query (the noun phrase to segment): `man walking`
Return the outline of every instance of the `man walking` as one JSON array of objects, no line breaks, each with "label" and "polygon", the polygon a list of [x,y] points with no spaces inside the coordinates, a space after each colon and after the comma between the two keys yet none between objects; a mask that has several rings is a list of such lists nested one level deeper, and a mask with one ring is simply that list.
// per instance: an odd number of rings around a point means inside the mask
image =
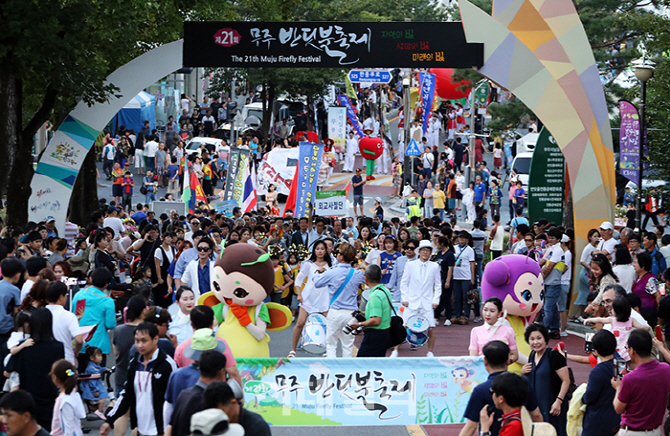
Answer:
[{"label": "man walking", "polygon": [[364,216],[363,205],[364,201],[363,192],[363,186],[366,182],[361,175],[362,169],[357,167],[355,175],[352,178],[353,191],[354,201],[354,211],[355,215],[357,205],[360,209],[360,214],[357,216]]},{"label": "man walking", "polygon": [[53,319],[53,337],[64,345],[64,355],[66,360],[70,361],[73,365],[77,366],[78,362],[76,358],[83,345],[83,338],[80,332],[79,323],[74,313],[65,310],[64,306],[67,304],[68,288],[63,282],[58,281],[50,282],[46,289],[47,308],[51,311]]},{"label": "man walking", "polygon": [[429,261],[432,251],[432,244],[426,240],[422,240],[419,245],[419,261],[407,264],[400,284],[402,305],[406,307],[402,314],[406,325],[413,315],[419,315],[425,318],[429,324],[427,348],[427,357],[434,357],[433,352],[435,337],[434,331],[435,323],[434,310],[439,304],[442,290],[440,268],[436,263]]},{"label": "man walking", "polygon": [[381,284],[382,272],[379,265],[373,264],[366,268],[364,277],[366,285],[371,289],[365,313],[366,321],[354,323],[351,326],[354,330],[364,326],[364,339],[358,352],[357,357],[385,357],[387,351],[391,346],[391,334],[390,330],[392,311],[390,291],[385,286]]},{"label": "man walking", "polygon": [[549,251],[547,257],[540,260],[543,276],[545,279],[545,315],[542,323],[548,328],[551,339],[560,339],[559,333],[560,327],[558,311],[558,300],[561,294],[562,289],[561,284],[561,278],[565,269],[564,252],[560,244],[563,234],[559,229],[554,227],[547,232],[547,242],[549,246]]},{"label": "man walking", "polygon": [[[467,325],[469,321],[470,308],[467,302],[467,293],[471,286],[475,285],[476,281],[475,270],[475,252],[468,244],[471,235],[466,231],[460,231],[458,238],[458,245],[454,247],[455,263],[453,277],[454,313],[454,317],[450,320],[452,324],[457,323],[463,325]],[[479,318],[479,308],[475,306],[475,316]]]},{"label": "man walking", "polygon": [[326,339],[326,353],[328,358],[337,358],[337,348],[338,338],[341,342],[342,357],[351,357],[354,343],[354,336],[350,334],[343,334],[343,328],[351,321],[353,311],[357,310],[357,298],[359,286],[364,283],[364,273],[358,270],[354,270],[351,265],[356,256],[356,249],[346,242],[339,245],[336,257],[339,264],[323,273],[314,277],[313,282],[317,288],[327,287],[330,306],[327,316]]},{"label": "man walking", "polygon": [[344,160],[343,172],[348,172],[350,173],[354,171],[355,154],[358,150],[358,141],[355,136],[355,132],[353,130],[349,133],[349,137],[346,141],[345,159]]}]

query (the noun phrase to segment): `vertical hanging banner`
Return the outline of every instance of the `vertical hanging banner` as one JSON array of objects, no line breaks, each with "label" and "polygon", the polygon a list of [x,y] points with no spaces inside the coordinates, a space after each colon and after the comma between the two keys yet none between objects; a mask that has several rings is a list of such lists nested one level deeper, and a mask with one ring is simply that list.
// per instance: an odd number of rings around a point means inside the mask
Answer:
[{"label": "vertical hanging banner", "polygon": [[387,358],[353,358],[324,359],[248,358],[238,359],[238,369],[243,380],[244,406],[260,414],[274,426],[359,426],[449,424],[464,423],[463,416],[473,389],[488,379],[488,375],[481,357],[460,357],[410,358],[397,358],[390,366]]},{"label": "vertical hanging banner", "polygon": [[244,182],[243,177],[243,173],[244,165],[248,165],[249,161],[250,150],[235,147],[231,147],[229,154],[229,163],[227,176],[222,201],[237,200],[238,204],[242,204],[242,198]]},{"label": "vertical hanging banner", "polygon": [[565,159],[558,145],[547,129],[543,127],[539,135],[531,161],[528,188],[528,209],[531,222],[535,222],[542,218],[546,219],[551,223],[558,225],[562,224],[564,208],[565,176]]},{"label": "vertical hanging banner", "polygon": [[355,111],[349,99],[346,95],[338,95],[338,101],[342,107],[346,108],[346,112],[350,122],[358,134],[360,138],[364,137],[363,131]]},{"label": "vertical hanging banner", "polygon": [[427,129],[433,102],[435,94],[435,75],[430,73],[419,72],[420,84],[420,92],[423,110],[422,123],[423,133],[425,136]]},{"label": "vertical hanging banner", "polygon": [[640,163],[639,158],[641,138],[641,126],[639,114],[637,109],[632,103],[620,99],[619,103],[621,123],[620,126],[620,138],[619,173],[636,184],[639,183],[639,177]]},{"label": "vertical hanging banner", "polygon": [[343,107],[328,107],[328,137],[334,141],[334,147],[344,147],[346,142],[346,109]]},{"label": "vertical hanging banner", "polygon": [[300,218],[307,215],[307,203],[314,203],[314,198],[316,190],[320,165],[323,153],[323,145],[306,142],[300,142],[299,147],[299,157],[297,187],[296,206],[294,216]]}]

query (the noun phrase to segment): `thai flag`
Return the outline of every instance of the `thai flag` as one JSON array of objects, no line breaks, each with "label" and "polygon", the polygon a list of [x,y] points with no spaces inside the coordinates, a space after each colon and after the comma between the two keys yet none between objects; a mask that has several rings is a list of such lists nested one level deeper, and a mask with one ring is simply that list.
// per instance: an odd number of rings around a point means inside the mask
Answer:
[{"label": "thai flag", "polygon": [[251,172],[247,166],[246,173],[242,207],[243,213],[249,212],[257,209],[256,182],[256,175],[255,170],[252,166]]}]

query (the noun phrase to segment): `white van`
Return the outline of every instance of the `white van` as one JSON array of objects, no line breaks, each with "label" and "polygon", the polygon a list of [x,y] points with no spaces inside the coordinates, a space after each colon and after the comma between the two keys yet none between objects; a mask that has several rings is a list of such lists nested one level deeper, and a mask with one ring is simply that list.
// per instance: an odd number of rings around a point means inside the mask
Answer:
[{"label": "white van", "polygon": [[516,170],[525,190],[528,190],[529,175],[531,162],[533,153],[518,153],[514,159],[511,168]]}]

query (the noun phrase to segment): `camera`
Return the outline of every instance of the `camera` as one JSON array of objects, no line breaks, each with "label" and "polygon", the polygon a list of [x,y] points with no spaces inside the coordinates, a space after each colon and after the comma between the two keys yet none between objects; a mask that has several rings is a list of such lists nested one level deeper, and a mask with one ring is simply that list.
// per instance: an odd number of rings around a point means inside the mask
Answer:
[{"label": "camera", "polygon": [[585,336],[585,341],[584,350],[587,352],[593,352],[594,350],[593,344],[592,341],[594,334],[595,333],[586,333]]},{"label": "camera", "polygon": [[626,361],[622,359],[614,359],[614,377],[617,378],[621,378],[626,370],[627,369],[626,365]]},{"label": "camera", "polygon": [[352,312],[352,318],[347,325],[343,327],[343,332],[346,334],[358,335],[363,331],[363,327],[354,328],[353,325],[355,323],[359,323],[365,321],[365,316],[360,310],[356,310]]}]

